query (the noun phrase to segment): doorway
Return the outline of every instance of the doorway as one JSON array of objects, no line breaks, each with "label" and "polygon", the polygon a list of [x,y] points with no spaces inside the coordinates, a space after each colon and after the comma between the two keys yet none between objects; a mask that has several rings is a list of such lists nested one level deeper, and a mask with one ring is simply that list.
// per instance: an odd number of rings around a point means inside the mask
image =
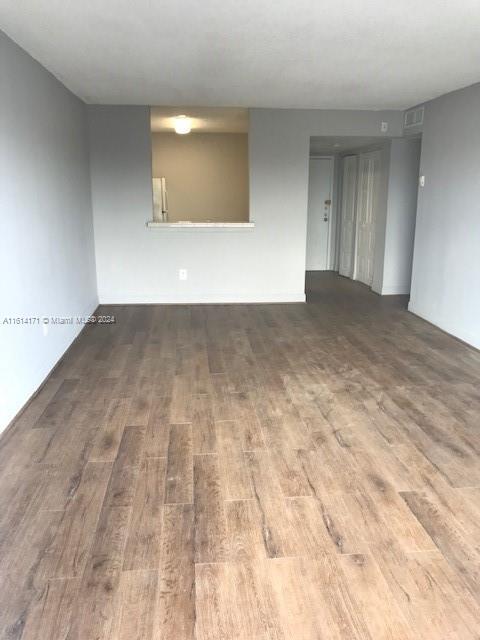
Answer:
[{"label": "doorway", "polygon": [[306,271],[324,271],[330,269],[331,224],[333,181],[333,157],[329,156],[310,157],[309,169],[307,235],[306,258]]}]

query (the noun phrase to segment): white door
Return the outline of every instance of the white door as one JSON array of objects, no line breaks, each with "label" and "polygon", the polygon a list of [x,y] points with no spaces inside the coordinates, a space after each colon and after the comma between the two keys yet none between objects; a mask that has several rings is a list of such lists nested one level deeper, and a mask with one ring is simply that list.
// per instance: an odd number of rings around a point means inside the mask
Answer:
[{"label": "white door", "polygon": [[340,225],[340,244],[339,271],[340,275],[351,278],[353,276],[354,256],[355,226],[356,207],[357,197],[356,191],[357,187],[357,168],[358,160],[357,156],[346,156],[343,161],[342,198]]},{"label": "white door", "polygon": [[356,239],[355,279],[371,286],[373,279],[374,249],[375,239],[375,221],[378,196],[378,190],[380,163],[380,151],[360,155],[358,177],[358,187]]},{"label": "white door", "polygon": [[333,172],[333,158],[310,158],[309,170],[308,209],[306,260],[306,270],[327,270],[329,266],[329,245]]}]

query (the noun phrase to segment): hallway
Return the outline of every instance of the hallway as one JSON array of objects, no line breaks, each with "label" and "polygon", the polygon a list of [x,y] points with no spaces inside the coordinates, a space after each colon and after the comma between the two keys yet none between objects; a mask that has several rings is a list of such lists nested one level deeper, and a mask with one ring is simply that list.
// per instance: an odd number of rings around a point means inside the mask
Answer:
[{"label": "hallway", "polygon": [[331,273],[308,273],[307,304],[249,305],[133,305],[101,307],[98,313],[115,315],[116,324],[87,326],[34,399],[0,440],[0,621],[0,638],[31,640],[128,640],[355,640],[468,640],[480,637],[479,575],[480,495],[480,354],[406,311],[406,297],[380,298],[361,285]]}]

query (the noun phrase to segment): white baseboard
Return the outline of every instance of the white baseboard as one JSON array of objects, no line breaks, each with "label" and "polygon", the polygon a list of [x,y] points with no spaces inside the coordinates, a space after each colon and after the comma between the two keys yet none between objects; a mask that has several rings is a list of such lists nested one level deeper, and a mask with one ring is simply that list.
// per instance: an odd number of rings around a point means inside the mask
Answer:
[{"label": "white baseboard", "polygon": [[407,309],[413,314],[437,327],[443,331],[477,349],[480,349],[480,335],[471,333],[471,332],[463,330],[450,322],[443,319],[434,318],[415,307],[415,305],[410,302]]},{"label": "white baseboard", "polygon": [[394,285],[392,286],[383,286],[382,288],[381,295],[408,295],[410,292],[410,285]]},{"label": "white baseboard", "polygon": [[[2,412],[0,419],[0,434],[15,420],[28,404],[35,395],[81,332],[86,325],[74,322],[73,324],[67,324],[61,325],[65,332],[64,339],[57,345],[53,349],[47,361],[43,362],[43,366],[31,370],[28,388],[24,390],[23,397],[17,399],[13,406],[9,407],[7,411]],[[84,312],[72,314],[72,317],[76,317],[87,318],[94,313],[98,305],[98,300],[96,299],[86,307]]]},{"label": "white baseboard", "polygon": [[114,305],[123,304],[257,304],[280,303],[294,303],[305,302],[306,298],[305,293],[279,292],[281,293],[269,293],[261,294],[257,293],[245,294],[153,294],[141,294],[119,293],[99,294],[100,304],[105,305],[110,304]]}]

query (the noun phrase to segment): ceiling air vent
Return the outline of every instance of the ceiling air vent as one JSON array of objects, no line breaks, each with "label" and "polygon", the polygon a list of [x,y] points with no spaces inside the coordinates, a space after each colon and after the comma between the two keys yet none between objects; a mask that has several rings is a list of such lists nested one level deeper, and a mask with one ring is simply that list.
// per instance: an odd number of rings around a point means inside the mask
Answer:
[{"label": "ceiling air vent", "polygon": [[408,128],[421,125],[423,124],[424,112],[424,106],[420,107],[414,108],[405,112],[404,117],[404,128]]}]

